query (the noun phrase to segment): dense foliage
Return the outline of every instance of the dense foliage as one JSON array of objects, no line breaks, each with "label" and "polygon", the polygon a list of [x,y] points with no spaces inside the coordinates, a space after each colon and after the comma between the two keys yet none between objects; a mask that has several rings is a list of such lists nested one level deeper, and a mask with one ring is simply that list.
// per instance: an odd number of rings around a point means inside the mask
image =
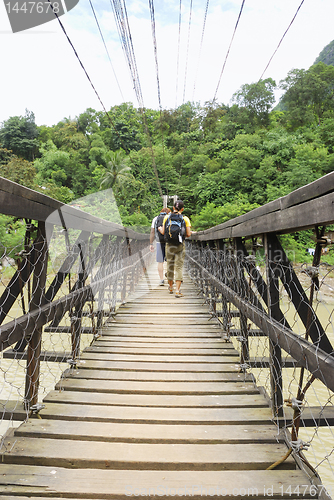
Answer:
[{"label": "dense foliage", "polygon": [[319,55],[314,64],[317,64],[318,62],[322,62],[328,65],[334,65],[334,40],[333,40],[326,46],[324,48]]},{"label": "dense foliage", "polygon": [[[0,175],[15,181],[67,203],[80,199],[80,205],[89,211],[89,203],[81,200],[94,193],[100,193],[99,203],[94,202],[94,214],[120,221],[127,225],[148,225],[162,206],[157,175],[163,194],[176,195],[185,200],[186,211],[196,229],[205,229],[251,210],[310,182],[333,170],[334,166],[334,67],[320,62],[307,70],[292,70],[280,84],[283,93],[280,104],[274,109],[276,83],[271,78],[243,86],[235,93],[230,106],[213,101],[203,105],[187,102],[173,110],[158,111],[150,109],[136,109],[130,102],[112,107],[108,114],[88,108],[75,119],[65,119],[52,127],[36,126],[33,113],[27,111],[25,117],[13,117],[2,123],[0,130]],[[113,191],[119,211],[116,217],[107,193]]]}]

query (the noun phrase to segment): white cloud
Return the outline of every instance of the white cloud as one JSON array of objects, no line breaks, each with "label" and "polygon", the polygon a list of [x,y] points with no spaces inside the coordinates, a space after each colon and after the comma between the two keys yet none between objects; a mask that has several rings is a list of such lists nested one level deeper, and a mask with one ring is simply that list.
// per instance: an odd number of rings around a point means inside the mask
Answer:
[{"label": "white cloud", "polygon": [[[24,114],[26,108],[34,112],[37,124],[54,124],[66,116],[75,117],[88,107],[102,109],[95,94],[57,21],[20,33],[12,34],[3,3],[0,7],[0,37],[2,64],[0,122],[11,116]],[[204,16],[205,1],[194,0],[193,5],[189,52],[187,60],[189,5],[183,2],[179,70],[177,75],[179,0],[159,0],[154,3],[162,107],[171,108],[182,103],[186,76],[185,99],[204,102],[213,98],[241,5],[241,0],[210,0],[206,27],[199,65],[199,55]],[[217,95],[218,101],[228,103],[232,95],[242,84],[254,82],[258,80],[300,4],[300,0],[255,0],[246,1]],[[131,101],[137,106],[129,69],[122,50],[110,4],[105,0],[92,0],[94,5],[123,94],[122,98],[93,16],[87,0],[80,0],[79,5],[60,18],[106,108],[124,101]],[[334,13],[334,2],[330,0],[319,0],[304,3],[264,76],[274,78],[277,83],[293,68],[309,68],[320,52],[333,38],[332,21]],[[148,2],[139,2],[128,2],[129,21],[145,106],[158,108],[156,73]],[[196,92],[194,86],[197,68]]]}]

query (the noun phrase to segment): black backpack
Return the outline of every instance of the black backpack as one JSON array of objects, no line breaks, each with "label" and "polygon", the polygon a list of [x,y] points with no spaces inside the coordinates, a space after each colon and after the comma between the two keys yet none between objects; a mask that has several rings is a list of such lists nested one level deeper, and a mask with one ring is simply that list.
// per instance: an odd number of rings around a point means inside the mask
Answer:
[{"label": "black backpack", "polygon": [[155,227],[156,241],[160,241],[159,242],[164,244],[165,242],[164,235],[163,235],[158,231],[158,227],[163,226],[163,221],[166,214],[167,213],[160,213],[157,217],[155,223]]},{"label": "black backpack", "polygon": [[183,242],[185,238],[186,234],[186,229],[185,222],[182,215],[178,213],[171,213],[168,217],[165,224],[165,241],[170,243],[179,244]]}]

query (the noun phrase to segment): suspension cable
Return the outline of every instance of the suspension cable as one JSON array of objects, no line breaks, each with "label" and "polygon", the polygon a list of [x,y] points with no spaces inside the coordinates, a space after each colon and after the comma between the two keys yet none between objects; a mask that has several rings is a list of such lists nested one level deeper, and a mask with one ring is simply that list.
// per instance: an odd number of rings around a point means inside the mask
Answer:
[{"label": "suspension cable", "polygon": [[230,44],[226,55],[225,59],[220,75],[216,89],[213,100],[213,102],[216,98],[218,90],[225,67],[227,60],[233,41],[238,25],[243,9],[245,2],[245,0],[243,0],[242,3],[238,17],[234,30]]},{"label": "suspension cable", "polygon": [[129,152],[117,130],[114,122],[107,110],[90,77],[74,46],[67,33],[61,21],[50,0],[48,1],[58,21],[61,28],[74,52],[75,55],[87,78],[99,101],[104,111],[115,131],[125,151],[129,154]]},{"label": "suspension cable", "polygon": [[103,42],[109,61],[114,75],[116,81],[123,101],[124,101],[124,97],[118,80],[115,70],[110,57],[108,49],[99,24],[96,14],[96,13],[91,0],[89,0],[90,5],[95,19],[97,25]]},{"label": "suspension cable", "polygon": [[288,27],[284,33],[275,50],[270,59],[261,76],[259,80],[262,80],[264,74],[268,68],[272,60],[281,44],[284,38],[289,30],[295,19],[301,7],[304,2],[304,0],[302,0],[295,14]]},{"label": "suspension cable", "polygon": [[203,44],[204,35],[205,31],[207,15],[208,12],[209,0],[207,0],[205,12],[204,17],[200,46],[198,60],[195,77],[193,90],[192,101],[194,101],[194,98],[197,80],[200,62],[201,55]]},{"label": "suspension cable", "polygon": [[189,54],[190,37],[191,27],[192,10],[192,6],[193,0],[190,0],[189,22],[188,31],[187,51],[186,55],[185,72],[184,84],[183,97],[183,104],[185,100],[186,85],[187,77],[188,62]]},{"label": "suspension cable", "polygon": [[176,79],[176,91],[175,106],[175,110],[177,107],[177,101],[178,89],[179,69],[180,46],[181,28],[182,7],[182,0],[180,0],[179,9],[179,20],[178,39],[178,43],[177,60]]},{"label": "suspension cable", "polygon": [[157,85],[158,97],[159,106],[160,110],[162,109],[161,102],[160,82],[159,77],[159,70],[157,52],[156,30],[155,27],[155,20],[154,5],[153,0],[149,0],[150,13],[151,17],[152,39],[153,37],[154,54],[155,58],[156,72]]},{"label": "suspension cable", "polygon": [[143,108],[143,100],[139,77],[133,46],[126,8],[125,1],[123,0],[123,5],[120,0],[110,0],[116,23],[123,50],[128,64],[134,88],[138,102],[140,107]]},{"label": "suspension cable", "polygon": [[154,4],[153,0],[149,0],[149,4],[151,17],[151,22],[152,34],[154,50],[156,70],[157,87],[158,95],[159,108],[160,122],[162,138],[162,147],[164,167],[165,177],[165,183],[167,195],[168,197],[168,185],[167,178],[166,165],[164,145],[164,136],[162,122],[162,111],[161,96],[160,85],[159,72],[158,57],[157,42],[156,37]]},{"label": "suspension cable", "polygon": [[145,132],[147,136],[151,153],[153,168],[160,196],[163,196],[162,190],[156,165],[151,137],[149,132],[145,113],[145,109],[137,66],[128,17],[125,0],[110,0],[111,5],[113,10],[119,35],[124,52],[127,60],[135,91],[143,121]]}]

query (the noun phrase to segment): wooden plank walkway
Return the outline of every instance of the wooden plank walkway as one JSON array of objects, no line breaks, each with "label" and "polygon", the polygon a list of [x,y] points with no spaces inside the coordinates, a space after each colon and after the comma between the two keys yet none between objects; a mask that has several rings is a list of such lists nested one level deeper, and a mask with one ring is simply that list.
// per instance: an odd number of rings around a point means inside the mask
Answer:
[{"label": "wooden plank walkway", "polygon": [[159,287],[155,265],[149,271],[148,280],[141,282],[136,291],[119,310],[116,319],[103,328],[102,336],[83,352],[78,368],[66,371],[66,375],[44,399],[45,408],[40,412],[40,418],[31,419],[6,438],[6,451],[2,456],[0,480],[0,498],[32,499],[60,498],[121,500],[131,497],[157,498],[188,497],[199,499],[205,497],[234,498],[298,498],[303,490],[303,499],[310,497],[306,486],[298,493],[298,486],[309,484],[306,475],[297,468],[291,457],[275,470],[266,471],[267,467],[285,455],[287,448],[279,439],[265,399],[254,385],[251,376],[239,373],[238,355],[232,344],[221,339],[221,331],[189,281],[183,284],[184,297],[179,299],[168,293],[167,286]]}]

